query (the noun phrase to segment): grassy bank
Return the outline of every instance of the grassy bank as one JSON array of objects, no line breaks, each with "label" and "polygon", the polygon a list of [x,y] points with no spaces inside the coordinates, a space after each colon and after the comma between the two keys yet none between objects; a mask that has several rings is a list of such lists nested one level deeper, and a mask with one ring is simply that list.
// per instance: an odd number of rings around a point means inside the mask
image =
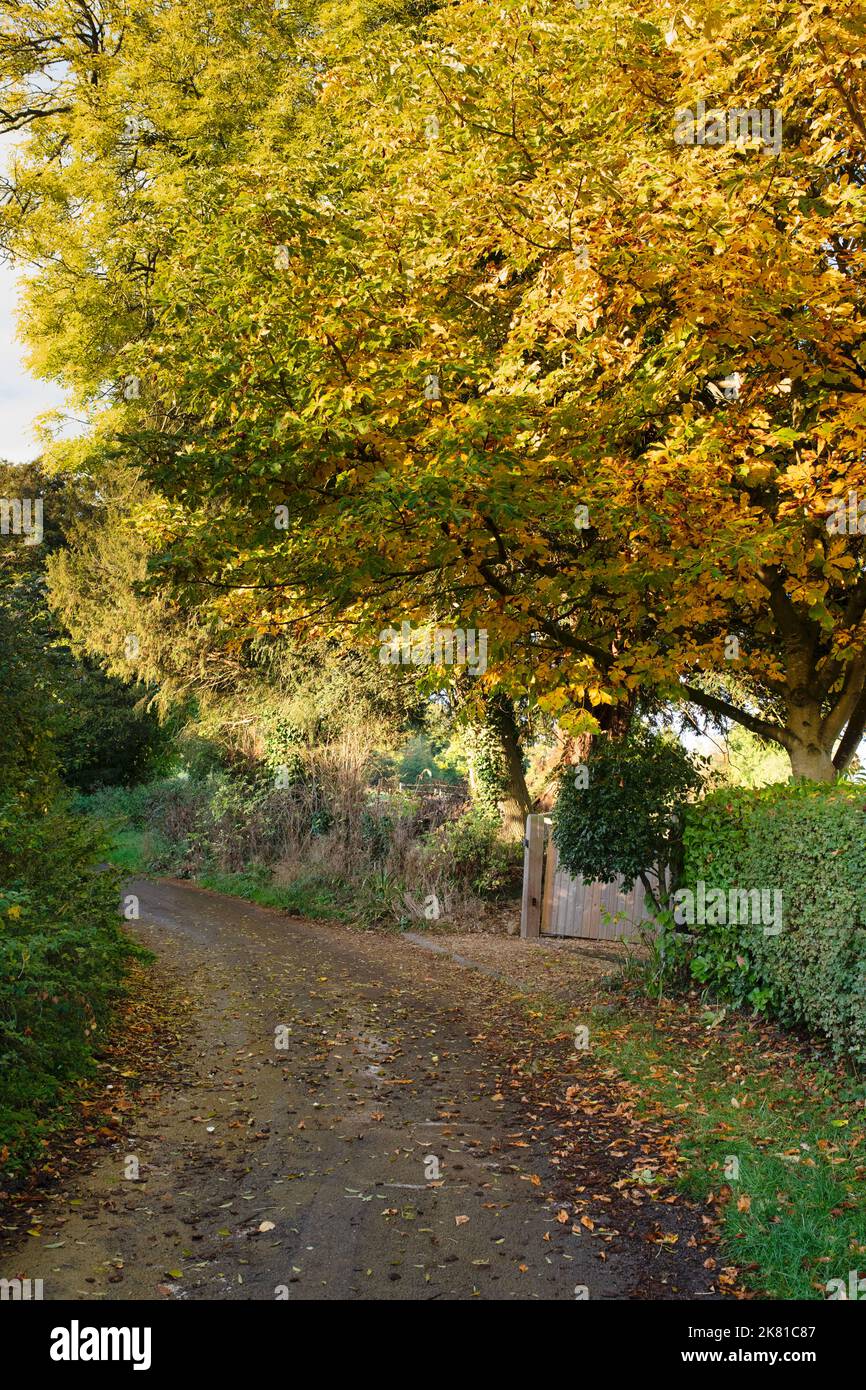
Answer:
[{"label": "grassy bank", "polygon": [[110,863],[125,873],[138,873],[145,872],[146,865],[145,840],[145,832],[131,828],[116,829],[109,839],[107,857]]},{"label": "grassy bank", "polygon": [[616,1069],[635,1098],[638,1111],[652,1121],[662,1115],[678,1117],[678,1148],[682,1163],[679,1187],[692,1198],[703,1199],[711,1192],[723,1195],[722,1238],[728,1258],[742,1270],[745,1284],[770,1296],[787,1299],[826,1298],[826,1281],[866,1267],[866,1116],[863,1084],[812,1055],[795,1041],[741,1019],[719,1019],[691,1000],[662,1007],[655,1015],[638,1007],[595,1021],[595,1051]]},{"label": "grassy bank", "polygon": [[[635,1174],[625,1175],[625,1188],[664,1213],[664,1203],[685,1198],[696,1202],[720,1223],[721,1265],[736,1266],[740,1284],[759,1296],[783,1299],[827,1299],[827,1280],[848,1281],[849,1270],[866,1271],[866,1086],[808,1043],[734,1011],[708,1010],[696,995],[651,1004],[631,986],[582,976],[577,965],[570,1002],[545,992],[537,969],[527,981],[533,992],[522,1000],[526,1016],[543,1034],[526,1071],[554,1078],[559,1099],[573,1085],[573,1105],[596,1126],[602,1113],[593,1109],[599,1075],[616,1090],[611,1139],[641,1155]],[[589,1050],[583,1057],[568,1043],[578,1025],[589,1026]],[[608,1095],[601,1109],[612,1110]]]},{"label": "grassy bank", "polygon": [[254,782],[223,773],[197,778],[177,776],[133,788],[108,788],[77,798],[78,809],[111,830],[110,862],[125,874],[148,873],[179,878],[301,916],[331,919],[353,925],[391,929],[482,913],[488,905],[519,898],[522,862],[521,843],[502,839],[495,814],[423,787],[414,792],[391,786],[336,788],[331,801],[313,808],[315,785],[277,790],[269,781]]},{"label": "grassy bank", "polygon": [[257,903],[265,907],[280,909],[297,916],[348,922],[352,917],[350,895],[341,886],[335,887],[320,879],[297,880],[288,885],[281,886],[270,883],[267,871],[230,873],[203,873],[196,880],[202,887]]}]

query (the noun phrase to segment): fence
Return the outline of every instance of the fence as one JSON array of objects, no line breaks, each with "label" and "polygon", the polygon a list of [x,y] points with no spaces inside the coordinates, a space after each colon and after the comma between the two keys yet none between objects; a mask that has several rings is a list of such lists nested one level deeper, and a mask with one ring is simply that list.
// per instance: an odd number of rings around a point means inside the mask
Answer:
[{"label": "fence", "polygon": [[524,843],[524,870],[520,936],[527,938],[543,935],[608,940],[617,940],[636,936],[641,923],[649,913],[645,905],[645,890],[639,880],[628,894],[622,891],[621,880],[611,883],[586,883],[582,878],[574,879],[558,865],[558,854],[551,835],[552,823],[550,818],[542,815],[530,815],[527,819]]}]

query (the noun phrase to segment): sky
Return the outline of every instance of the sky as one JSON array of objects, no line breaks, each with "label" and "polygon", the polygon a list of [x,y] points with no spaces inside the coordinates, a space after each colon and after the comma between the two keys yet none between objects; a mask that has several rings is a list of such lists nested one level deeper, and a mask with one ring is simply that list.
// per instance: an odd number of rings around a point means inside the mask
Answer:
[{"label": "sky", "polygon": [[17,299],[17,274],[10,266],[0,263],[0,458],[12,462],[25,462],[34,459],[40,450],[31,430],[35,417],[45,410],[63,405],[62,392],[52,384],[37,380],[26,370],[23,360],[23,349],[16,336],[15,310]]}]

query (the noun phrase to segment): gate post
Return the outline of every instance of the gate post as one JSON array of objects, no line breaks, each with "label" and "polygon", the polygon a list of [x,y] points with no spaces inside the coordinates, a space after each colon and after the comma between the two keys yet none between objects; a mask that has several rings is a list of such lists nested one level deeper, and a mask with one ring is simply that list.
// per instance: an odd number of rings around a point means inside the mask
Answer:
[{"label": "gate post", "polygon": [[524,863],[520,934],[522,938],[537,938],[540,933],[542,903],[541,898],[546,833],[545,816],[538,814],[532,814],[527,817],[524,838]]}]

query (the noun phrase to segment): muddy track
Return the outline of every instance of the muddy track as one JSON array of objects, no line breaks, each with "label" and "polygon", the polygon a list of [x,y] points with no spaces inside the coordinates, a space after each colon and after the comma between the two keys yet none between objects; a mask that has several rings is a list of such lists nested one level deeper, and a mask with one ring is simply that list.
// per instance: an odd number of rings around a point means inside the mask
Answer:
[{"label": "muddy track", "polygon": [[[171,882],[130,884],[142,904],[135,934],[183,990],[185,1015],[175,1078],[146,1092],[128,1133],[52,1199],[42,1230],[0,1260],[0,1277],[42,1278],[45,1299],[552,1299],[645,1297],[659,1255],[637,1240],[617,1242],[601,1258],[592,1241],[565,1229],[546,1193],[556,1180],[544,1143],[516,1141],[525,1124],[519,1099],[502,1096],[495,1054],[479,1040],[480,994],[496,983],[388,935],[348,933]],[[710,1290],[696,1257],[678,1289],[649,1296],[706,1297]]]}]

